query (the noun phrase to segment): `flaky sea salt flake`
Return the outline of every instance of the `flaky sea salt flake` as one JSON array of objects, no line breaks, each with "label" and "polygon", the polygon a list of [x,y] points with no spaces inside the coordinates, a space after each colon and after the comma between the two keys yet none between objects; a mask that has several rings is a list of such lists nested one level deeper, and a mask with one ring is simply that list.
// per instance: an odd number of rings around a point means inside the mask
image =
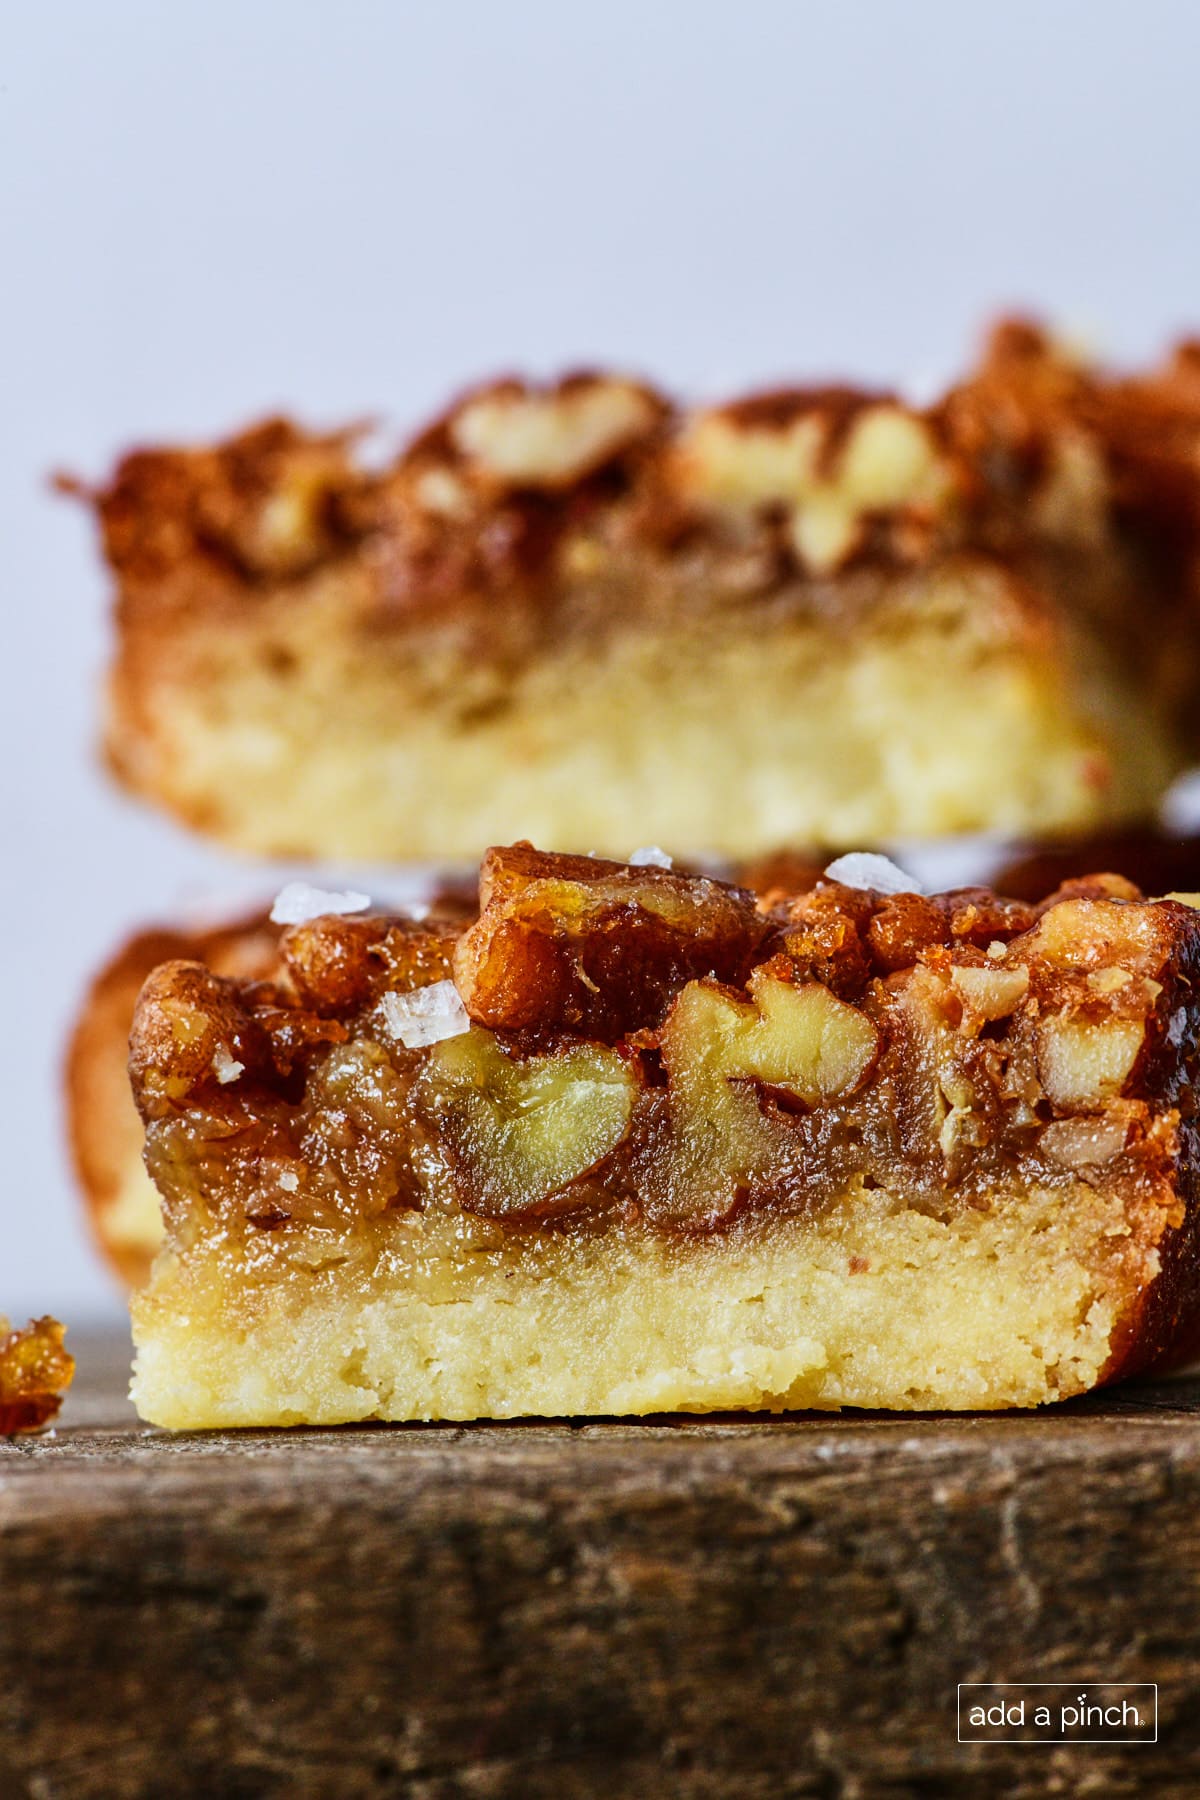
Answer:
[{"label": "flaky sea salt flake", "polygon": [[388,992],[383,995],[381,1005],[387,1029],[408,1049],[414,1049],[463,1034],[470,1029],[470,1019],[453,982],[447,979],[406,993]]},{"label": "flaky sea salt flake", "polygon": [[923,890],[921,884],[888,858],[875,853],[852,852],[836,858],[824,871],[825,877],[848,887],[879,892],[883,894],[910,893],[920,894]]},{"label": "flaky sea salt flake", "polygon": [[324,915],[335,914],[342,915],[358,913],[367,910],[371,903],[370,896],[353,891],[329,891],[320,889],[303,882],[293,882],[285,885],[276,898],[270,914],[272,922],[282,925],[303,924]]}]

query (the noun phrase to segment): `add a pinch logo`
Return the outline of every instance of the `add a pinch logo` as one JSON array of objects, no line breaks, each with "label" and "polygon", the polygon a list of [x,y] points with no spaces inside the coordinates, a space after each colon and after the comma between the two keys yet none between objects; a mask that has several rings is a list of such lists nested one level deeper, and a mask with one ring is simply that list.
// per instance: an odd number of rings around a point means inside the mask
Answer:
[{"label": "add a pinch logo", "polygon": [[1100,1743],[1152,1743],[1157,1741],[1157,1683],[964,1683],[958,1685],[958,1738],[960,1742],[1075,1744]]}]

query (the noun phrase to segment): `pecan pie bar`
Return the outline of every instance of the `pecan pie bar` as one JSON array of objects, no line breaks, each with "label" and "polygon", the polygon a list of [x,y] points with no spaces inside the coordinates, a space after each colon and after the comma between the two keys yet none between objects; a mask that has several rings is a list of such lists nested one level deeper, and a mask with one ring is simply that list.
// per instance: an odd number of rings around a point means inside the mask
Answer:
[{"label": "pecan pie bar", "polygon": [[350,432],[317,437],[277,419],[214,447],[132,453],[94,498],[119,595],[106,744],[111,765],[129,787],[224,841],[255,851],[367,859],[477,857],[481,845],[523,836],[607,855],[649,838],[696,851],[748,857],[785,842],[845,845],[962,831],[1048,832],[1144,817],[1195,747],[1195,553],[1200,477],[1200,356],[1186,350],[1163,372],[1131,382],[1079,367],[1028,325],[1001,329],[976,373],[929,409],[846,388],[782,391],[689,412],[629,379],[589,374],[541,388],[511,379],[470,394],[383,469],[367,467]]},{"label": "pecan pie bar", "polygon": [[759,893],[666,870],[540,853],[521,843],[484,859],[478,918],[320,915],[284,930],[272,980],[233,981],[194,961],[167,961],[148,977],[134,1016],[130,1069],[168,1232],[148,1288],[134,1300],[136,1402],[144,1417],[170,1427],[796,1407],[987,1408],[1036,1405],[1187,1356],[1199,1340],[1195,1113],[1200,917],[1183,898],[1149,900],[1116,875],[1070,884],[1039,907],[977,888],[927,896],[906,890],[882,859],[843,859],[807,890]]}]

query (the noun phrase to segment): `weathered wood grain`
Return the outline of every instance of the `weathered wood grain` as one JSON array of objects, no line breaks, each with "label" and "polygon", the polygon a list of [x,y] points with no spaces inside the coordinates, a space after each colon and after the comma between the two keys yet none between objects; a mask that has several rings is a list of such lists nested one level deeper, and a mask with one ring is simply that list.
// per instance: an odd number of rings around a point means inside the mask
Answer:
[{"label": "weathered wood grain", "polygon": [[[521,1800],[630,1795],[762,1800],[772,1797],[1200,1793],[1200,1381],[1129,1390],[1036,1417],[720,1419],[166,1436],[126,1422],[111,1376],[87,1383],[55,1436],[0,1446],[0,1796],[105,1800],[121,1796],[519,1796]],[[1158,1681],[1161,1733],[1156,1747],[959,1746],[955,1685],[964,1680]]]}]

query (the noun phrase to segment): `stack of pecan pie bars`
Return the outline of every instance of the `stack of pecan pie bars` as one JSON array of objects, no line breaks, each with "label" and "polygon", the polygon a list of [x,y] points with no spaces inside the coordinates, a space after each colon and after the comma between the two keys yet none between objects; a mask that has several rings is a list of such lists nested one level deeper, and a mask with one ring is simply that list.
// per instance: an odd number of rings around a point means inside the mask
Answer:
[{"label": "stack of pecan pie bars", "polygon": [[[1200,674],[1200,347],[1128,379],[1082,364],[1029,324],[996,330],[977,369],[930,408],[843,387],[778,391],[690,411],[630,378],[586,373],[544,387],[508,379],[470,393],[383,467],[349,430],[316,435],[275,419],[211,448],[137,451],[90,492],[118,597],[104,752],[123,785],[226,845],[313,866],[253,917],[140,932],[102,970],[85,1002],[69,1054],[68,1113],[80,1181],[99,1243],[133,1294],[138,1409],[166,1427],[820,1407],[991,1408],[1041,1405],[1200,1349],[1200,1139],[1193,1096],[1200,1031],[1200,857],[1155,827],[1164,793],[1197,758]],[[420,905],[380,909],[354,863],[433,869]]]}]

